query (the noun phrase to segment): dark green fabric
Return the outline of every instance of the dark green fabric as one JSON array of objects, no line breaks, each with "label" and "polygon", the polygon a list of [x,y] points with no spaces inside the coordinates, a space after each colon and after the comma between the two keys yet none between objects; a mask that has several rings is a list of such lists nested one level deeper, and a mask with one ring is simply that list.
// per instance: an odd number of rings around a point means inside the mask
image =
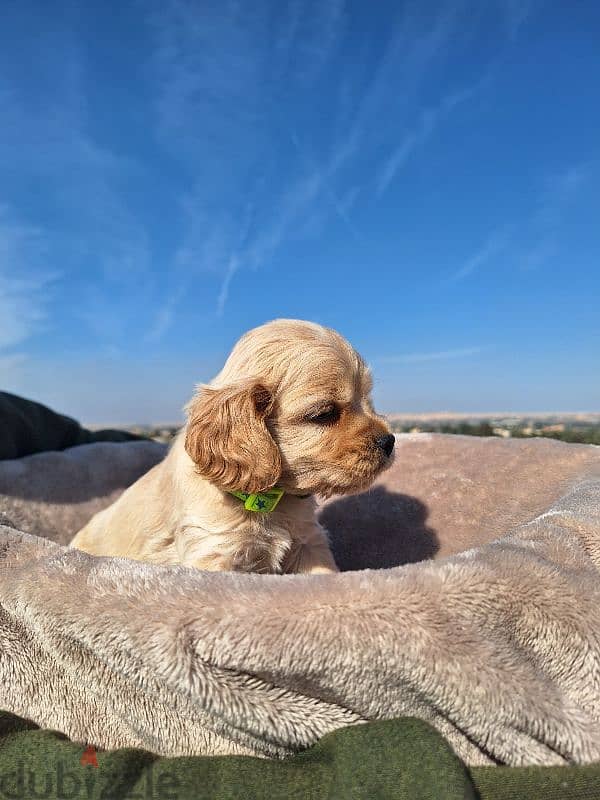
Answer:
[{"label": "dark green fabric", "polygon": [[472,768],[471,773],[474,784],[479,793],[477,796],[483,800],[538,800],[600,800],[600,764],[563,767],[490,767]]},{"label": "dark green fabric", "polygon": [[84,748],[53,732],[37,729],[34,725],[7,713],[0,713],[0,798],[43,798],[69,800],[109,798],[113,800],[192,800],[332,800],[384,800],[560,800],[600,798],[600,765],[583,767],[527,768],[488,767],[467,769],[459,760],[442,737],[425,722],[410,718],[375,722],[335,731],[304,752],[281,762],[247,757],[206,757],[160,758],[140,750],[126,749],[95,754],[98,766],[80,764]]},{"label": "dark green fabric", "polygon": [[74,419],[55,412],[43,405],[5,392],[0,392],[0,460],[17,458],[39,452],[51,450],[61,450],[78,445],[101,441],[122,442],[143,438],[127,432],[107,429],[92,432],[82,427]]},{"label": "dark green fabric", "polygon": [[446,800],[464,800],[475,797],[466,769],[439,735],[425,723],[412,719],[376,723],[343,729],[325,737],[310,749],[284,761],[267,760],[248,757],[206,757],[160,758],[144,752],[130,749],[97,753],[98,768],[79,763],[85,749],[50,731],[32,730],[30,725],[8,714],[0,715],[0,797],[26,797],[44,793],[44,797],[95,798],[187,798],[297,800],[328,798],[388,798]]}]

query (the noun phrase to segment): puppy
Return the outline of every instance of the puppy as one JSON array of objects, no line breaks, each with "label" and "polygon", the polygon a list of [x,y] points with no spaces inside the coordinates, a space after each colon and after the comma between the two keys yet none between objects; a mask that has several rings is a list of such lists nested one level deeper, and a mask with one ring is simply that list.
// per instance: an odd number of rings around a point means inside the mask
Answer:
[{"label": "puppy", "polygon": [[311,322],[277,320],[247,332],[235,346],[222,370],[209,385],[201,385],[187,407],[187,422],[177,436],[166,458],[125,491],[115,503],[98,514],[72,539],[71,546],[96,555],[122,556],[146,561],[187,565],[206,570],[231,570],[267,573],[325,573],[337,571],[324,530],[317,522],[315,496],[353,493],[366,489],[391,460],[395,440],[384,420],[374,412],[370,397],[372,381],[364,361],[339,333]]}]

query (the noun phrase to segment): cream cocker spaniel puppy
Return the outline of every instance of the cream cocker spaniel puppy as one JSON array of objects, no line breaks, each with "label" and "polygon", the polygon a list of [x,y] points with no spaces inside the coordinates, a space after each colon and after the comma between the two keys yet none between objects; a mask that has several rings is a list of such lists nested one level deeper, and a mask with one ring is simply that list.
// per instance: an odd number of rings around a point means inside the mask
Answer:
[{"label": "cream cocker spaniel puppy", "polygon": [[219,375],[208,385],[201,385],[186,408],[188,417],[165,459],[126,490],[114,504],[99,513],[72,539],[71,546],[96,555],[119,556],[159,563],[182,564],[205,570],[232,570],[268,573],[321,573],[337,571],[324,529],[317,523],[315,497],[363,491],[390,462],[395,440],[384,420],[374,412],[370,397],[372,382],[366,364],[346,340],[333,330],[305,321],[277,320],[247,332],[235,346]]}]

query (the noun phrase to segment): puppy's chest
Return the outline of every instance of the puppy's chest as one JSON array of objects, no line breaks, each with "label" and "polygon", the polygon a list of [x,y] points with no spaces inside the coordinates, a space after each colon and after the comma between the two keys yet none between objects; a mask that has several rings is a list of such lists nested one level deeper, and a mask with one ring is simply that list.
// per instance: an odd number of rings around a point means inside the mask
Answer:
[{"label": "puppy's chest", "polygon": [[239,544],[234,557],[235,569],[245,571],[274,573],[281,572],[286,558],[293,545],[293,538],[290,526],[279,523],[270,516],[261,518],[253,519],[250,526],[238,532]]},{"label": "puppy's chest", "polygon": [[249,518],[245,517],[243,524],[219,527],[217,530],[206,527],[200,523],[186,525],[179,539],[179,551],[184,563],[193,564],[196,568],[266,573],[280,573],[285,571],[285,564],[291,554],[300,544],[300,538],[304,532],[304,526],[298,526],[298,520],[277,514],[256,514]]}]

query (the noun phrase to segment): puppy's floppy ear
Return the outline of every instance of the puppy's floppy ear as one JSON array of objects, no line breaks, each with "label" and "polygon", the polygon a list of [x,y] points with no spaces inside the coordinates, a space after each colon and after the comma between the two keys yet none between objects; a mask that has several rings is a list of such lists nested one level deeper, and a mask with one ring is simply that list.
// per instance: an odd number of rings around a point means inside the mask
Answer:
[{"label": "puppy's floppy ear", "polygon": [[199,474],[225,490],[236,490],[251,493],[267,490],[276,484],[281,472],[281,459],[279,451],[267,428],[265,420],[273,406],[273,396],[271,391],[257,381],[244,381],[221,388],[203,386],[187,406],[188,418],[185,441],[185,449],[196,465]]}]

